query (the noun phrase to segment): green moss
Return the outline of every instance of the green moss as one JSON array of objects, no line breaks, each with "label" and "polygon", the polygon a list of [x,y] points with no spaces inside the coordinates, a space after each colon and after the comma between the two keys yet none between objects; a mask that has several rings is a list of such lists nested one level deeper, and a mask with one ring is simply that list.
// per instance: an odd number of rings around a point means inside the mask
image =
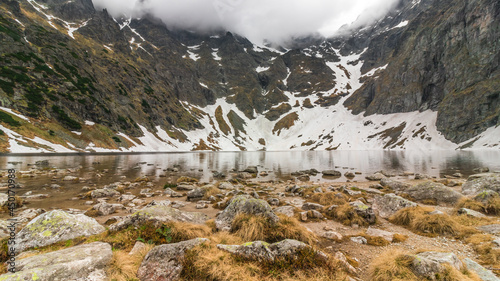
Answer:
[{"label": "green moss", "polygon": [[71,118],[59,107],[53,104],[52,109],[56,115],[57,119],[62,122],[62,123],[68,127],[73,130],[80,130],[82,127],[80,123]]},{"label": "green moss", "polygon": [[13,127],[17,127],[21,126],[21,123],[15,120],[14,119],[12,116],[2,111],[0,111],[0,122],[6,123],[7,124]]}]

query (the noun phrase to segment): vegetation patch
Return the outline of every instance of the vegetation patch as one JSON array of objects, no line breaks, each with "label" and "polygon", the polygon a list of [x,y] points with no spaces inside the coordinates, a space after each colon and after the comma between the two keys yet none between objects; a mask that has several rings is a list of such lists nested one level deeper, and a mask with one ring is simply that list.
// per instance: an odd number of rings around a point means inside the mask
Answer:
[{"label": "vegetation patch", "polygon": [[445,214],[431,214],[435,209],[418,206],[416,207],[412,207],[399,210],[398,212],[389,218],[389,221],[396,224],[404,226],[420,235],[434,237],[438,235],[442,235],[456,237],[466,237],[478,232],[474,228],[460,224],[455,218]]},{"label": "vegetation patch", "polygon": [[231,228],[231,232],[245,241],[265,241],[269,243],[279,242],[285,239],[292,239],[301,241],[307,244],[312,244],[316,239],[315,234],[309,231],[299,223],[297,219],[288,217],[284,215],[278,214],[279,219],[279,223],[271,223],[266,217],[244,214],[239,214],[233,221]]},{"label": "vegetation patch", "polygon": [[295,123],[295,122],[299,120],[299,117],[297,113],[295,112],[289,114],[276,123],[272,131],[274,133],[272,134],[277,133],[278,137],[279,136],[282,130],[287,129],[287,130],[291,128]]},{"label": "vegetation patch", "polygon": [[21,123],[17,121],[9,114],[2,111],[0,111],[0,122],[10,125],[8,126],[17,127],[21,126]]},{"label": "vegetation patch", "polygon": [[80,130],[82,127],[80,123],[73,119],[68,116],[61,108],[56,105],[53,105],[52,108],[53,112],[56,113],[56,116],[59,121],[60,121],[70,129],[73,130]]}]

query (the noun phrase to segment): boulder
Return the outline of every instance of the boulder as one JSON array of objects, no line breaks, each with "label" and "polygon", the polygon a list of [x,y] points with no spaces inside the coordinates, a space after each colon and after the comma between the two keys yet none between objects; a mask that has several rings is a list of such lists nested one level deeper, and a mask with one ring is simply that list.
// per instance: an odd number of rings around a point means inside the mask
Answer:
[{"label": "boulder", "polygon": [[[250,260],[267,261],[273,261],[278,258],[294,256],[301,250],[305,248],[311,248],[310,246],[302,242],[295,240],[288,239],[272,244],[262,241],[249,242],[242,245],[228,245],[218,244],[217,247],[230,253]],[[315,251],[317,257],[324,259],[327,259],[327,255],[319,251]]]},{"label": "boulder", "polygon": [[326,171],[322,171],[322,173],[324,176],[337,177],[341,177],[342,175],[340,171],[332,170],[324,170]]},{"label": "boulder", "polygon": [[435,200],[439,203],[454,204],[460,200],[463,196],[463,195],[451,188],[439,183],[429,181],[427,182],[421,183],[414,186],[408,188],[403,191],[396,193],[404,193],[409,195],[413,198],[418,201],[427,200]]},{"label": "boulder", "polygon": [[279,206],[280,202],[278,198],[268,198],[268,200],[267,200],[270,205],[273,206]]},{"label": "boulder", "polygon": [[430,252],[424,252],[416,255],[412,263],[412,268],[414,272],[417,276],[425,277],[431,280],[436,280],[436,276],[438,276],[446,270],[443,264],[448,264],[460,271],[464,266],[463,264],[454,253]]},{"label": "boulder", "polygon": [[367,244],[367,239],[361,236],[357,236],[359,237],[351,237],[350,240],[355,243],[360,244]]},{"label": "boulder", "polygon": [[187,201],[197,201],[201,200],[204,196],[206,192],[206,189],[204,188],[197,188],[193,190],[192,190],[187,193]]},{"label": "boulder", "polygon": [[382,230],[369,227],[367,231],[366,230],[366,235],[374,237],[380,237],[389,242],[392,242],[393,240],[394,234],[390,232]]},{"label": "boulder", "polygon": [[369,175],[365,177],[367,180],[372,181],[378,181],[382,180],[385,176],[383,174],[379,173],[374,173],[376,174]]},{"label": "boulder", "polygon": [[273,223],[279,222],[279,218],[275,215],[270,206],[265,200],[252,198],[247,195],[240,195],[232,198],[229,202],[228,206],[222,212],[218,214],[215,220],[216,228],[219,230],[223,230],[230,231],[232,222],[238,214],[243,214],[260,215],[265,217]]},{"label": "boulder", "polygon": [[182,197],[184,196],[180,193],[175,191],[170,188],[167,188],[164,190],[164,194],[174,198]]},{"label": "boulder", "polygon": [[470,209],[464,208],[462,208],[458,210],[458,214],[463,215],[467,215],[473,217],[480,218],[485,217],[487,216],[479,212]]},{"label": "boulder", "polygon": [[473,200],[480,202],[484,204],[488,203],[491,199],[499,196],[499,193],[496,192],[492,190],[485,190],[474,196]]},{"label": "boulder", "polygon": [[177,186],[177,190],[182,191],[190,191],[195,189],[196,187],[196,186],[188,184],[180,184]]},{"label": "boulder", "polygon": [[63,181],[78,181],[79,179],[78,177],[70,176],[65,176],[63,179]]},{"label": "boulder", "polygon": [[332,240],[336,241],[340,241],[344,238],[343,237],[340,233],[333,231],[328,231],[324,233],[323,233],[322,237]]},{"label": "boulder", "polygon": [[98,189],[91,191],[91,197],[94,198],[98,198],[115,197],[119,197],[121,194],[117,191],[113,189],[106,188],[104,189]]},{"label": "boulder", "polygon": [[112,214],[116,212],[116,206],[115,204],[111,204],[104,202],[102,203],[100,203],[93,206],[92,209],[95,210],[98,216],[104,216]]},{"label": "boulder", "polygon": [[196,212],[184,212],[168,206],[156,205],[157,206],[148,207],[140,210],[131,215],[127,216],[122,220],[111,225],[109,228],[112,231],[119,231],[126,228],[131,225],[138,227],[146,223],[158,224],[171,221],[176,221],[193,223],[198,224],[203,224],[207,219],[208,221],[208,216],[204,214]]},{"label": "boulder", "polygon": [[155,247],[146,255],[139,268],[137,275],[140,281],[155,281],[160,280],[165,281],[178,280],[183,269],[183,261],[186,251],[190,250],[199,245],[209,241],[203,237],[177,243],[160,245]]},{"label": "boulder", "polygon": [[388,178],[384,178],[382,179],[381,179],[380,183],[382,186],[390,188],[392,190],[397,191],[401,191],[405,190],[410,187],[411,187],[411,185],[406,183],[395,180]]},{"label": "boulder", "polygon": [[497,192],[500,192],[500,173],[486,173],[482,174],[471,175],[468,179],[467,182],[462,185],[462,193],[466,195],[476,195],[484,191],[489,190]]},{"label": "boulder", "polygon": [[246,172],[252,174],[257,174],[258,172],[258,168],[255,166],[250,166],[246,168],[243,172]]},{"label": "boulder", "polygon": [[89,236],[99,234],[105,231],[105,228],[102,226],[94,219],[81,214],[76,215],[72,215],[66,212],[59,210],[54,210],[38,216],[26,225],[16,236],[16,251],[21,252],[28,248],[41,247],[83,236]]},{"label": "boulder", "polygon": [[219,182],[218,188],[224,190],[234,190],[235,188],[231,183],[227,182],[221,182],[220,184]]},{"label": "boulder", "polygon": [[376,216],[373,211],[372,207],[370,207],[366,205],[360,201],[355,201],[348,204],[353,207],[357,214],[367,221],[370,225],[376,222]]},{"label": "boulder", "polygon": [[0,280],[10,281],[19,280],[40,280],[63,281],[69,280],[76,281],[104,281],[109,280],[106,275],[106,267],[110,264],[113,255],[111,245],[106,243],[99,242],[89,243],[61,250],[20,259],[16,261],[16,273],[11,273],[0,275]]},{"label": "boulder", "polygon": [[295,207],[291,206],[284,206],[276,208],[272,211],[274,211],[274,213],[279,214],[277,213],[283,214],[289,217],[293,217],[294,215],[294,213]]},{"label": "boulder", "polygon": [[391,193],[392,194],[387,194],[383,196],[378,196],[374,198],[373,209],[377,212],[380,217],[387,219],[401,209],[409,207],[415,207],[418,205],[413,202]]},{"label": "boulder", "polygon": [[500,224],[493,224],[489,225],[485,225],[477,227],[478,230],[491,234],[495,235],[500,234]]},{"label": "boulder", "polygon": [[320,204],[312,203],[311,203],[307,202],[309,203],[305,203],[302,205],[302,209],[306,211],[311,210],[320,210],[324,208],[324,206]]},{"label": "boulder", "polygon": [[129,253],[129,255],[134,255],[138,254],[146,248],[146,244],[140,241],[136,241],[133,248],[132,249]]},{"label": "boulder", "polygon": [[477,274],[481,281],[500,281],[500,277],[499,279],[492,271],[488,270],[474,261],[468,258],[464,259],[465,266],[466,264],[468,270],[473,272]]}]

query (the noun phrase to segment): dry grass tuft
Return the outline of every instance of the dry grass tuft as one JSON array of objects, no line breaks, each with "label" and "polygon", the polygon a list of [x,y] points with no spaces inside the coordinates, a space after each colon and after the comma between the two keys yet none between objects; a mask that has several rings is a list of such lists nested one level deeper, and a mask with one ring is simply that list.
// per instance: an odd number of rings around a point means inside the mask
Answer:
[{"label": "dry grass tuft", "polygon": [[393,236],[393,243],[401,243],[406,241],[409,237],[406,235],[404,235],[396,233]]},{"label": "dry grass tuft", "polygon": [[117,250],[113,251],[113,257],[111,262],[107,269],[107,273],[110,280],[115,281],[123,281],[138,280],[136,275],[141,263],[145,256],[155,245],[146,244],[146,247],[136,254],[130,255],[127,251],[121,250]]},{"label": "dry grass tuft", "polygon": [[[310,199],[312,202],[327,206],[336,205],[342,205],[346,203],[347,201],[347,197],[340,193],[329,192],[325,193],[317,193],[312,195]],[[336,194],[340,194],[343,196],[338,195]]]},{"label": "dry grass tuft", "polygon": [[233,221],[231,232],[240,237],[247,242],[260,240],[271,243],[281,241],[285,239],[293,239],[301,241],[308,244],[314,243],[317,239],[316,235],[301,225],[297,219],[288,217],[284,215],[278,214],[280,219],[278,223],[273,224],[264,217],[244,214],[240,214]]},{"label": "dry grass tuft", "polygon": [[210,186],[212,187],[207,188],[204,197],[203,195],[203,200],[207,200],[212,196],[214,196],[218,194],[222,193],[221,190],[214,186]]},{"label": "dry grass tuft", "polygon": [[329,212],[327,209],[326,214],[327,216],[335,220],[340,222],[345,225],[351,225],[356,224],[360,226],[367,226],[368,222],[358,215],[354,208],[355,207],[350,206],[349,203],[344,203],[346,204],[341,205],[336,208],[332,208]]},{"label": "dry grass tuft", "polygon": [[330,259],[326,261],[318,258],[312,250],[306,249],[298,254],[296,257],[280,259],[273,262],[262,262],[246,260],[240,257],[237,257],[225,251],[220,250],[215,246],[218,244],[238,245],[244,242],[240,237],[226,232],[221,232],[211,236],[211,243],[199,246],[186,253],[186,257],[184,261],[184,268],[181,274],[181,280],[210,280],[227,281],[231,280],[239,281],[286,280],[330,280],[334,281],[346,280],[346,274],[340,270],[335,261]]},{"label": "dry grass tuft", "polygon": [[489,234],[475,234],[466,239],[466,242],[470,244],[480,257],[480,262],[484,264],[492,265],[496,268],[500,267],[500,249],[492,241],[496,238]]},{"label": "dry grass tuft", "polygon": [[370,266],[369,272],[372,281],[423,281],[423,279],[419,278],[414,274],[410,268],[414,259],[414,257],[403,252],[396,250],[390,250],[383,253],[375,259]]},{"label": "dry grass tuft", "polygon": [[[372,281],[425,281],[429,279],[420,277],[415,274],[412,269],[412,265],[415,258],[414,256],[397,250],[390,250],[385,252],[374,260],[371,265],[369,270]],[[436,275],[436,280],[449,281],[480,281],[478,276],[466,270],[460,271],[450,265],[444,264],[444,270]]]},{"label": "dry grass tuft", "polygon": [[500,215],[500,197],[496,196],[491,198],[486,202],[485,203],[481,202],[468,198],[464,198],[459,201],[456,205],[455,207],[458,209],[462,208],[466,208],[490,215]]},{"label": "dry grass tuft", "polygon": [[178,178],[176,182],[179,183],[197,183],[198,181],[198,179],[193,178],[185,176],[182,176]]},{"label": "dry grass tuft", "polygon": [[474,228],[462,225],[453,217],[446,214],[437,214],[431,215],[430,213],[434,209],[418,206],[402,209],[388,219],[390,222],[408,227],[411,230],[419,234],[433,237],[439,235],[445,235],[457,237],[466,237],[478,232]]}]

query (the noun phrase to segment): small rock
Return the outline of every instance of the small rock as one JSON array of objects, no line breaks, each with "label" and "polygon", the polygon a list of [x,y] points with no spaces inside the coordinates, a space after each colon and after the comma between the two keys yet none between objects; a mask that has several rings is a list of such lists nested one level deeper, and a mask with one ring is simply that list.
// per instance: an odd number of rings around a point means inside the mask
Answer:
[{"label": "small rock", "polygon": [[366,238],[362,237],[363,236],[360,236],[356,237],[351,237],[350,240],[355,243],[360,244],[367,244],[367,242]]}]

